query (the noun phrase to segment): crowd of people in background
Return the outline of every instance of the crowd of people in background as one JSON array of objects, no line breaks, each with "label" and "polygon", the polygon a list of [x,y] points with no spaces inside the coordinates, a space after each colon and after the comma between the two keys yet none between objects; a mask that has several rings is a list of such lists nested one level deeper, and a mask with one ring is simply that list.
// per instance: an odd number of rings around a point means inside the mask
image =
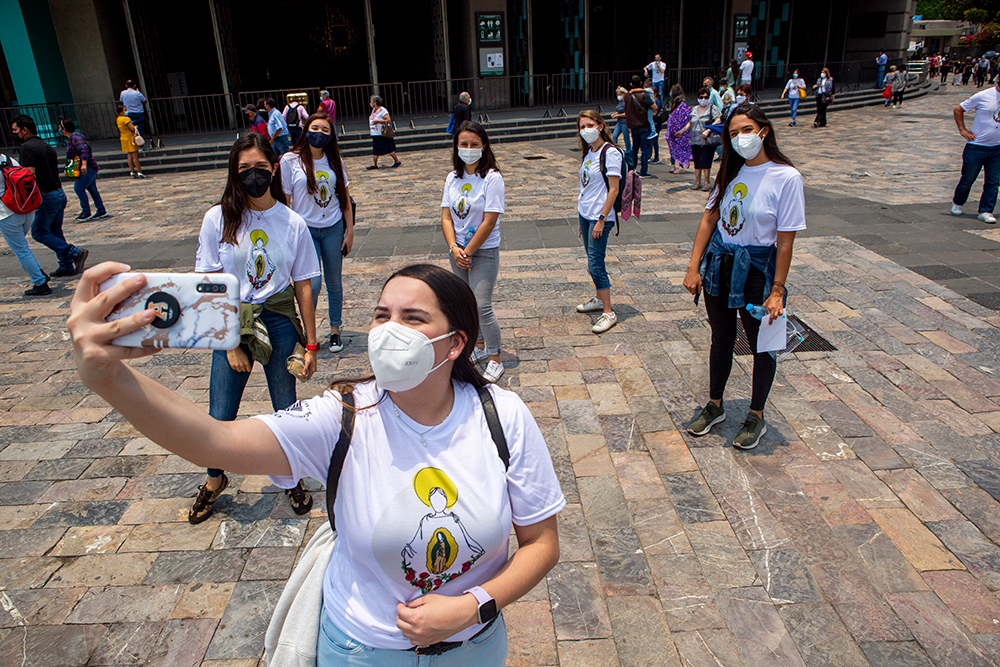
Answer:
[{"label": "crowd of people in background", "polygon": [[946,54],[940,54],[934,53],[927,57],[929,78],[939,77],[940,83],[944,84],[948,83],[948,76],[952,75],[951,84],[955,86],[973,84],[980,88],[987,84],[993,84],[1000,70],[1000,56],[995,53],[981,55],[977,57],[968,56],[963,58],[954,58]]}]

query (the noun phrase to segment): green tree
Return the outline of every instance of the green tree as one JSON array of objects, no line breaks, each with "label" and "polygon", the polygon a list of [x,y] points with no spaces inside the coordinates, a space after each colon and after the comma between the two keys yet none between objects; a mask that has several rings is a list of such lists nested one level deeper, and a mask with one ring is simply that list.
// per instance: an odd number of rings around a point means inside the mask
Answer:
[{"label": "green tree", "polygon": [[917,0],[915,15],[921,15],[924,20],[935,20],[944,18],[941,5],[941,0]]},{"label": "green tree", "polygon": [[976,8],[965,10],[964,15],[964,19],[968,22],[974,24],[981,25],[986,23],[989,17],[987,10]]}]

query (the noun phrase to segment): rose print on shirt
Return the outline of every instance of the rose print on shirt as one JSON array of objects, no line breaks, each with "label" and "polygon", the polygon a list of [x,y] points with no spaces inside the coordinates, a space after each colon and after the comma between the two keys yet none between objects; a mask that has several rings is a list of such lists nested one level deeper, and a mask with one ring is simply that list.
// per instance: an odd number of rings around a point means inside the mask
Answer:
[{"label": "rose print on shirt", "polygon": [[737,183],[724,195],[720,209],[723,228],[729,236],[733,237],[737,236],[746,224],[753,199],[744,183]]},{"label": "rose print on shirt", "polygon": [[251,232],[249,237],[253,247],[250,252],[246,265],[246,274],[251,285],[258,291],[267,285],[276,270],[276,266],[268,254],[266,247],[268,240],[267,234],[262,230],[257,229]]},{"label": "rose print on shirt", "polygon": [[464,220],[471,212],[471,204],[469,201],[469,196],[472,190],[472,184],[466,183],[461,186],[459,197],[452,202],[452,210],[458,218]]},{"label": "rose print on shirt", "polygon": [[426,594],[467,572],[484,553],[482,546],[469,534],[458,515],[450,510],[458,500],[458,490],[446,473],[438,469],[429,467],[419,471],[413,478],[413,489],[419,499],[432,510],[421,518],[415,534],[401,551],[402,567],[406,581]]}]

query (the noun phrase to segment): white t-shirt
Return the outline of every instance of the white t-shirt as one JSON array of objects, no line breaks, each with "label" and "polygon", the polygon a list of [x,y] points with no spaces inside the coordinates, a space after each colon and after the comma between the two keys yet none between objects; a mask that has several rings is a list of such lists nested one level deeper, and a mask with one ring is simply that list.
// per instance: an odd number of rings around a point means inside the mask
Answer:
[{"label": "white t-shirt", "polygon": [[370,114],[370,136],[382,136],[382,129],[386,124],[377,124],[373,121],[382,119],[389,115],[387,109],[384,107],[379,107],[377,110]]},{"label": "white t-shirt", "polygon": [[[280,162],[283,192],[292,198],[292,209],[301,216],[309,227],[324,228],[333,226],[341,221],[343,214],[336,192],[337,177],[325,154],[320,158],[312,160],[317,189],[316,194],[309,194],[307,186],[307,175],[298,154],[291,152],[283,154]],[[342,159],[342,168],[348,187],[350,182]]]},{"label": "white t-shirt", "polygon": [[[449,209],[455,233],[456,242],[464,248],[483,222],[485,213],[492,212],[503,214],[505,209],[505,185],[501,174],[495,170],[490,170],[484,180],[477,172],[471,175],[464,173],[461,180],[453,170],[446,179],[441,206]],[[487,249],[499,247],[501,239],[498,221],[491,233],[480,248]]]},{"label": "white t-shirt", "polygon": [[[19,162],[12,157],[5,155],[0,155],[0,163],[8,167],[16,167],[20,166]],[[3,219],[12,215],[13,215],[13,211],[8,208],[0,200],[0,219]],[[6,188],[5,179],[0,175],[0,196],[5,195]]]},{"label": "white t-shirt", "polygon": [[751,83],[752,79],[752,76],[754,68],[754,62],[748,59],[743,62],[740,66],[741,76],[741,82]]},{"label": "white t-shirt", "polygon": [[[600,154],[603,147],[597,151],[589,150],[580,168],[580,192],[578,200],[578,213],[587,220],[597,220],[602,211],[609,192],[601,173],[600,162]],[[621,182],[623,157],[620,151],[610,146],[605,155],[605,167],[607,176],[619,176],[619,188],[625,184]],[[613,206],[607,215],[607,222],[612,222],[616,220]]]},{"label": "white t-shirt", "polygon": [[[387,398],[377,406],[357,412],[351,446],[344,463],[335,502],[338,537],[323,581],[324,610],[337,627],[353,639],[375,648],[406,649],[412,646],[396,626],[398,602],[408,602],[428,593],[455,596],[494,577],[508,560],[508,540],[512,524],[532,525],[557,514],[566,505],[545,442],[529,410],[515,393],[490,386],[510,452],[510,468],[505,471],[483,414],[481,401],[472,385],[454,383],[455,403],[447,419],[432,429],[412,421]],[[258,417],[273,431],[288,459],[293,476],[271,478],[275,484],[287,489],[306,476],[325,482],[333,449],[339,436],[343,408],[337,393],[329,390],[324,395],[296,403],[285,411]],[[381,392],[372,381],[354,388],[356,406],[375,405]],[[448,639],[462,642],[483,629],[475,625]],[[412,432],[426,433],[426,446]]]},{"label": "white t-shirt", "polygon": [[234,246],[222,240],[223,219],[221,206],[215,205],[205,214],[200,232],[195,267],[195,272],[210,272],[219,271],[233,275],[240,280],[241,303],[261,304],[273,295],[284,290],[294,281],[306,280],[320,275],[319,264],[310,234],[302,218],[283,204],[277,203],[266,211],[246,211],[238,235],[238,245]]},{"label": "white t-shirt", "polygon": [[786,83],[785,90],[789,91],[788,95],[789,99],[793,96],[799,96],[799,89],[803,89],[807,86],[803,78],[793,78]]},{"label": "white t-shirt", "polygon": [[659,82],[664,80],[665,76],[666,65],[662,61],[658,62],[654,60],[646,68],[651,72],[651,78],[654,83]]},{"label": "white t-shirt", "polygon": [[[770,246],[776,243],[778,231],[798,231],[806,229],[802,175],[794,167],[770,162],[754,167],[743,166],[723,194],[718,227],[724,242],[742,246]],[[716,194],[714,189],[705,210],[711,209],[715,202]]]},{"label": "white t-shirt", "polygon": [[967,143],[990,147],[1000,145],[1000,95],[994,86],[979,92],[964,101],[960,105],[964,111],[969,112],[975,110],[975,117],[973,123],[972,131],[976,136],[976,140]]}]

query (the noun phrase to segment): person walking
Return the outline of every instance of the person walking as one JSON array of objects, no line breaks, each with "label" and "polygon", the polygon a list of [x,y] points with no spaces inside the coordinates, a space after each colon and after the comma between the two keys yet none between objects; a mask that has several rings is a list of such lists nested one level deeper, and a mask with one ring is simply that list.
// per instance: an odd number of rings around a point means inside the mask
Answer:
[{"label": "person walking", "polygon": [[141,166],[138,155],[139,147],[136,143],[136,136],[141,136],[137,131],[136,127],[127,114],[124,104],[118,103],[116,107],[117,111],[116,124],[120,134],[120,143],[122,151],[127,157],[127,161],[130,171],[130,175],[134,178],[145,178]]},{"label": "person walking", "polygon": [[710,130],[705,126],[717,124],[722,120],[721,111],[712,103],[708,88],[702,87],[698,92],[698,106],[691,110],[689,124],[689,139],[695,173],[695,183],[692,189],[710,191],[710,182],[711,168],[716,147],[721,144],[721,135]]},{"label": "person walking", "polygon": [[[711,331],[709,362],[709,401],[686,430],[695,437],[707,434],[713,426],[725,420],[724,391],[732,368],[737,332],[736,320],[738,312],[751,350],[756,350],[761,323],[746,310],[745,305],[764,305],[769,324],[784,313],[785,286],[792,258],[795,233],[806,228],[802,176],[778,147],[772,123],[757,105],[739,106],[725,124],[723,136],[723,158],[716,182],[699,225],[683,284],[697,298],[702,289]],[[737,448],[746,450],[756,448],[767,429],[763,412],[776,373],[776,360],[769,352],[758,352],[753,355],[752,390],[749,411],[732,444]]]},{"label": "person walking", "polygon": [[977,87],[983,87],[988,77],[990,66],[990,62],[985,56],[981,56],[977,64],[976,73],[976,83]]},{"label": "person walking", "polygon": [[[625,104],[626,124],[631,134],[632,151],[631,156],[631,162],[633,166],[639,163],[640,167],[638,177],[643,178],[649,178],[648,165],[651,149],[651,143],[648,138],[649,134],[647,115],[647,109],[653,105],[652,97],[641,87],[642,80],[636,74],[632,79],[632,88],[625,96]],[[641,162],[639,161],[641,148]]]},{"label": "person walking", "polygon": [[732,87],[734,87],[740,83],[741,75],[741,70],[736,59],[735,58],[730,60],[730,64],[725,73],[725,81]]},{"label": "person walking", "polygon": [[321,90],[319,93],[320,100],[319,111],[327,115],[334,130],[334,135],[336,135],[335,120],[336,122],[336,104],[330,97],[329,91]]},{"label": "person walking", "polygon": [[602,115],[592,109],[579,112],[577,122],[582,158],[578,204],[580,234],[587,257],[588,272],[595,286],[596,296],[576,306],[576,311],[580,313],[602,312],[591,331],[598,334],[606,332],[617,324],[617,314],[612,310],[611,285],[606,266],[606,251],[608,240],[617,220],[614,207],[625,171],[623,163],[624,156],[613,144]]},{"label": "person walking", "polygon": [[650,77],[652,83],[652,87],[658,90],[661,100],[665,92],[665,79],[666,65],[662,60],[660,54],[655,54],[653,61],[648,64],[645,69],[646,76]]},{"label": "person walking", "polygon": [[251,132],[257,133],[269,140],[269,136],[267,127],[267,123],[261,115],[257,107],[253,104],[249,104],[244,107],[244,112],[250,123]]},{"label": "person walking", "polygon": [[[964,205],[970,196],[971,188],[985,167],[985,177],[982,194],[978,206],[978,220],[994,225],[997,219],[994,215],[1000,183],[1000,124],[997,120],[997,110],[1000,105],[1000,79],[996,85],[978,92],[955,107],[953,115],[960,134],[967,142],[963,151],[961,175],[953,197],[951,213],[957,216],[962,215]],[[974,112],[973,127],[970,132],[965,123],[965,114],[969,112]]]},{"label": "person walking", "polygon": [[[220,421],[234,421],[255,361],[263,366],[273,410],[284,410],[296,402],[296,379],[285,367],[298,342],[305,347],[303,376],[308,380],[317,368],[317,348],[311,279],[319,274],[318,260],[304,220],[287,206],[278,171],[279,160],[268,141],[255,132],[236,140],[229,154],[227,181],[221,203],[207,210],[200,230],[195,269],[198,273],[224,272],[240,278],[241,345],[235,349],[213,351],[209,385],[209,416]],[[230,481],[222,469],[209,466],[205,483],[200,489],[187,517],[191,524],[201,523],[211,515],[215,503]],[[298,484],[286,491],[295,514],[302,515],[310,511],[313,500],[298,477]]]},{"label": "person walking", "polygon": [[[85,136],[76,130],[74,122],[70,119],[63,119],[59,124],[60,133],[67,139],[67,159],[72,162],[77,157],[80,161],[80,175],[74,180],[74,190],[79,199],[81,207],[81,213],[74,219],[78,222],[102,219],[110,217],[106,210],[96,184],[97,174],[99,167],[93,157],[91,148]],[[91,215],[88,194],[94,199],[95,212]]]},{"label": "person walking", "polygon": [[389,113],[382,104],[382,98],[374,94],[370,98],[370,105],[371,111],[369,119],[369,126],[372,143],[373,164],[365,169],[369,170],[378,169],[378,157],[385,155],[390,155],[394,161],[390,168],[397,168],[401,163],[395,153],[396,149],[392,127],[392,120]]},{"label": "person walking", "polygon": [[947,83],[947,79],[948,75],[951,71],[952,65],[951,59],[947,56],[942,56],[940,68],[940,83],[943,85]]},{"label": "person walking", "polygon": [[755,64],[753,60],[751,51],[747,51],[743,62],[740,66],[741,80],[741,84],[747,84],[752,86],[753,75]]},{"label": "person walking", "polygon": [[[557,515],[566,505],[543,435],[523,401],[515,393],[487,385],[468,358],[477,333],[476,299],[467,285],[446,270],[426,264],[406,267],[391,275],[380,292],[367,340],[374,377],[335,385],[331,390],[275,414],[229,422],[213,419],[187,399],[120,361],[156,351],[111,346],[115,329],[102,318],[136,286],[120,283],[111,295],[97,297],[97,287],[123,268],[110,261],[87,273],[74,298],[68,323],[81,380],[160,446],[186,459],[250,474],[266,474],[280,487],[302,477],[331,480],[329,521],[336,521],[336,545],[324,566],[320,615],[310,622],[317,665],[458,665],[504,667],[508,655],[503,609],[533,589],[559,560]],[[126,330],[137,329],[152,320],[149,310],[126,321]],[[507,543],[513,530],[518,545],[512,553]],[[347,452],[331,469],[335,450]]]},{"label": "person walking", "polygon": [[343,302],[342,269],[344,258],[349,255],[354,243],[354,219],[349,190],[350,184],[340,152],[338,141],[329,118],[321,111],[308,117],[303,125],[306,130],[294,147],[280,159],[281,188],[290,201],[290,208],[305,220],[322,273],[311,279],[312,300],[315,312],[323,282],[326,286],[330,329],[329,350],[336,354],[345,347],[341,334]]},{"label": "person walking", "polygon": [[653,92],[653,109],[652,107],[655,134],[654,138],[650,139],[653,151],[649,164],[660,164],[659,151],[659,143],[658,136],[669,117],[669,110],[665,105],[663,99],[654,87]]},{"label": "person walking", "polygon": [[461,92],[459,96],[459,100],[453,108],[454,124],[455,132],[465,121],[471,121],[471,95],[467,92]]},{"label": "person walking", "polygon": [[[28,244],[26,237],[30,231],[34,213],[14,213],[0,200],[0,230],[5,241],[32,283],[32,287],[22,292],[26,296],[43,296],[51,294],[52,290],[49,284],[49,276],[43,271]],[[4,154],[0,154],[0,170],[14,169],[21,166],[15,159]],[[0,198],[6,192],[6,179],[0,176]]]},{"label": "person walking", "polygon": [[885,79],[885,83],[890,86],[892,108],[897,108],[902,106],[904,93],[907,87],[907,72],[898,69],[894,65],[890,67],[890,71],[888,75]]},{"label": "person walking", "polygon": [[829,69],[824,67],[819,78],[813,88],[815,92],[815,97],[817,112],[813,125],[817,128],[827,127],[827,107],[835,100],[835,89],[833,80]]},{"label": "person walking", "polygon": [[286,107],[283,109],[282,114],[288,128],[290,145],[294,145],[298,143],[303,128],[309,115],[304,106],[300,104],[297,100],[293,99],[293,93],[286,95]]},{"label": "person walking", "polygon": [[[66,277],[78,275],[83,272],[89,253],[87,249],[75,246],[67,242],[63,233],[64,215],[67,199],[60,182],[57,153],[52,146],[38,138],[36,124],[28,115],[18,115],[11,120],[11,133],[22,142],[19,151],[20,163],[32,172],[42,196],[42,204],[35,211],[31,227],[32,239],[54,251],[58,259],[58,269],[52,273],[51,277]],[[38,284],[33,275],[33,283]]]},{"label": "person walking", "polygon": [[880,50],[880,55],[875,59],[877,66],[877,83],[876,87],[880,90],[884,89],[884,81],[886,73],[886,67],[888,60],[887,56],[884,50]]},{"label": "person walking", "polygon": [[683,174],[692,160],[692,154],[689,133],[691,122],[691,109],[686,103],[683,88],[678,84],[674,84],[670,91],[670,113],[667,124],[667,142],[671,157],[675,165],[669,173],[676,174]]},{"label": "person walking", "polygon": [[615,127],[612,134],[612,143],[617,145],[619,136],[624,137],[626,159],[631,159],[631,134],[628,129],[626,121],[625,104],[625,97],[629,93],[624,87],[619,86],[616,91],[617,97],[617,102],[616,109],[612,116],[616,121]]},{"label": "person walking", "polygon": [[791,115],[791,120],[788,126],[796,126],[797,110],[801,99],[805,96],[806,82],[799,75],[797,68],[792,70],[790,78],[781,94],[781,98],[788,97]]},{"label": "person walking", "polygon": [[264,107],[267,114],[267,128],[273,150],[279,158],[290,149],[290,138],[289,129],[284,117],[278,112],[274,98],[269,97],[264,100]]},{"label": "person walking", "polygon": [[477,122],[465,121],[457,128],[453,141],[452,169],[446,178],[441,205],[442,233],[447,244],[452,272],[472,289],[478,305],[480,338],[472,351],[472,361],[477,364],[487,360],[487,366],[483,376],[487,382],[496,383],[505,371],[501,358],[501,330],[492,305],[493,294],[499,273],[501,236],[498,221],[505,209],[505,185],[485,129]]},{"label": "person walking", "polygon": [[128,80],[126,83],[126,88],[120,94],[119,101],[124,104],[126,113],[133,124],[135,128],[135,133],[145,138],[145,112],[144,105],[147,100],[142,93],[138,91],[134,81]]}]

